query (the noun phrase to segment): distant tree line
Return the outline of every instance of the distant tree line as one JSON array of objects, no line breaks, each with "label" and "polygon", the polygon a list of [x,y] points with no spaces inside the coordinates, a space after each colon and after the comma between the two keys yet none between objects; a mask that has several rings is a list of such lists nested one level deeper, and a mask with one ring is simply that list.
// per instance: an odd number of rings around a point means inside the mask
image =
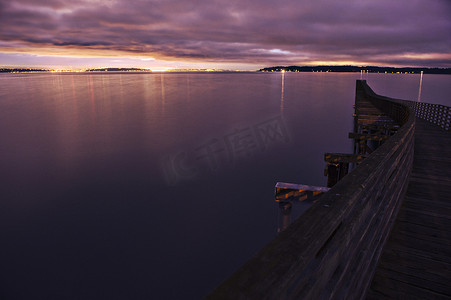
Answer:
[{"label": "distant tree line", "polygon": [[20,73],[27,72],[48,72],[51,70],[44,69],[40,69],[22,68],[0,68],[0,73],[11,73],[22,72]]},{"label": "distant tree line", "polygon": [[451,74],[451,68],[429,68],[407,67],[400,67],[402,68],[391,67],[365,66],[360,67],[358,66],[275,66],[273,67],[265,68],[258,70],[261,72],[279,72],[283,71],[288,72],[356,72],[360,73],[361,71],[365,72],[374,73],[420,73],[422,70],[424,74]]}]

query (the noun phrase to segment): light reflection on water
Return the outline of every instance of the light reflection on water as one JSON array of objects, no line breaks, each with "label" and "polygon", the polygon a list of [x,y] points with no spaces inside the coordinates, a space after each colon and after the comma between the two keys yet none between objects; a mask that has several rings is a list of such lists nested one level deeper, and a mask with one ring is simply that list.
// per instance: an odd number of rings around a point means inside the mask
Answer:
[{"label": "light reflection on water", "polygon": [[417,102],[421,102],[421,92],[422,88],[423,76],[423,71],[421,71],[419,85],[419,89]]},{"label": "light reflection on water", "polygon": [[[2,190],[0,209],[2,247],[0,251],[1,277],[5,296],[28,298],[33,295],[71,295],[75,298],[118,298],[198,299],[209,291],[276,235],[278,208],[273,198],[274,184],[278,181],[325,186],[323,154],[327,152],[352,152],[352,144],[346,135],[351,131],[355,84],[359,73],[193,74],[102,74],[0,74],[0,158]],[[365,74],[377,94],[415,100],[418,95],[419,75]],[[451,92],[450,75],[424,75],[421,97],[427,102],[443,102]],[[168,185],[164,160],[172,157],[171,168],[178,180]],[[263,131],[272,133],[271,139],[264,140]]]}]

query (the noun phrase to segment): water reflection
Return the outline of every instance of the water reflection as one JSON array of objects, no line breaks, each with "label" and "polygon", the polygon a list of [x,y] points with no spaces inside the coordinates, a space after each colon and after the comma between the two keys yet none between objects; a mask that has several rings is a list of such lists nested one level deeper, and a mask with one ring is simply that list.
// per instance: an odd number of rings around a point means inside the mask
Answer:
[{"label": "water reflection", "polygon": [[283,113],[284,103],[284,79],[285,73],[283,69],[281,73],[282,75],[282,79],[281,90],[281,94],[280,109],[281,113]]},{"label": "water reflection", "polygon": [[368,79],[368,70],[361,70],[360,73],[360,80]]},{"label": "water reflection", "polygon": [[[275,205],[271,191],[277,179],[316,185],[324,184],[322,153],[327,150],[343,153],[352,146],[346,137],[351,127],[350,119],[357,73],[330,73],[326,74],[292,73],[281,76],[277,74],[188,74],[150,74],[65,74],[58,78],[48,74],[0,74],[0,137],[0,157],[2,189],[0,234],[3,242],[0,262],[6,282],[2,292],[21,295],[25,299],[32,299],[34,294],[47,295],[56,285],[62,294],[82,289],[87,299],[103,293],[108,298],[143,298],[166,299],[169,290],[173,299],[200,299],[274,236],[279,205]],[[418,76],[372,75],[372,83],[394,82],[391,89],[413,90],[413,100],[418,94]],[[448,88],[449,76],[429,75],[421,98],[437,99],[430,94]],[[213,171],[206,147],[215,138],[222,142],[211,145],[225,150],[220,153],[223,164]],[[292,203],[290,219],[282,214],[280,220],[292,220],[308,208],[309,201]],[[199,170],[199,180],[185,178],[188,166],[183,158],[189,158]],[[168,187],[162,171],[172,171],[171,176],[179,176],[176,186]],[[159,168],[160,158],[167,154],[174,158],[167,170]],[[242,148],[255,145],[250,156]],[[164,98],[166,117],[160,109]],[[290,75],[288,86],[281,80]],[[235,129],[246,130],[234,136]],[[283,119],[279,115],[283,102]],[[242,143],[250,139],[256,143]],[[189,102],[185,85],[189,90]]]},{"label": "water reflection", "polygon": [[91,109],[93,120],[94,122],[96,118],[96,106],[94,92],[94,87],[92,75],[89,75],[88,78],[88,84],[90,93],[91,105]]},{"label": "water reflection", "polygon": [[190,85],[190,78],[189,74],[186,74],[186,100],[188,100],[189,101],[191,96]]},{"label": "water reflection", "polygon": [[161,96],[162,112],[164,116],[165,114],[165,90],[164,75],[162,72],[160,75],[160,86]]},{"label": "water reflection", "polygon": [[[124,104],[125,99],[124,94],[125,96],[122,74],[119,74],[119,79],[120,95],[120,100],[123,106],[125,103]],[[108,82],[109,84],[109,81]]]},{"label": "water reflection", "polygon": [[419,89],[418,96],[418,100],[416,101],[421,102],[421,97],[422,87],[423,75],[423,71],[421,71],[420,78]]}]

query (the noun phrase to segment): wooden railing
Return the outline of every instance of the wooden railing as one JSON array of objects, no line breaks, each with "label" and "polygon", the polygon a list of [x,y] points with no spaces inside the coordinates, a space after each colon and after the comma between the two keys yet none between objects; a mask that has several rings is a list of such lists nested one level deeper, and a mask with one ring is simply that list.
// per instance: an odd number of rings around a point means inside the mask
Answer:
[{"label": "wooden railing", "polygon": [[398,131],[328,192],[323,195],[300,217],[212,292],[206,299],[356,299],[364,297],[373,275],[376,265],[397,213],[406,190],[413,160],[415,117],[410,108],[406,107],[401,101],[376,95],[364,81],[357,81],[356,102],[361,97],[365,97],[402,125]]}]

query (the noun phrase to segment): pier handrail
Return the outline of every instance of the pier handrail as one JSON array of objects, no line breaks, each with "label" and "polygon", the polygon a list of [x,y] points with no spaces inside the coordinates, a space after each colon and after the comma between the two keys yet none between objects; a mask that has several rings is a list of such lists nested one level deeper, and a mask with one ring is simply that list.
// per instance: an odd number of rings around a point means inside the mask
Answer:
[{"label": "pier handrail", "polygon": [[383,247],[393,224],[406,190],[410,173],[412,168],[415,124],[415,114],[403,101],[376,95],[364,81],[357,81],[356,98],[364,97],[400,124],[401,128],[357,167],[314,203],[307,211],[228,278],[209,295],[206,299],[357,299],[365,296]]},{"label": "pier handrail", "polygon": [[406,100],[401,100],[401,103],[411,108],[415,113],[416,117],[423,119],[432,123],[438,126],[447,131],[451,131],[451,107],[446,106],[444,105],[427,103],[425,102],[418,102]]}]

